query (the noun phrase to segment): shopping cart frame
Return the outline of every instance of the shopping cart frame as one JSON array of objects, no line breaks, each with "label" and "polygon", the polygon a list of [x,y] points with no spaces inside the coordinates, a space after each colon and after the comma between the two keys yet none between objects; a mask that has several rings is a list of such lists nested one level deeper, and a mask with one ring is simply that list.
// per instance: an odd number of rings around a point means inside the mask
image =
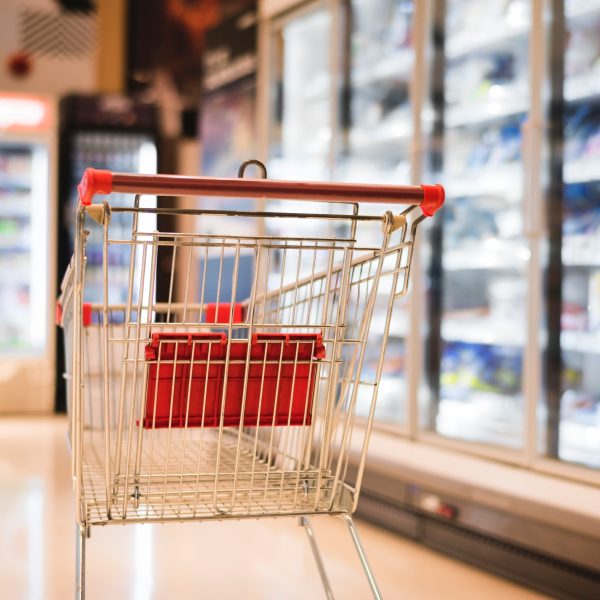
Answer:
[{"label": "shopping cart frame", "polygon": [[[444,194],[442,186],[383,186],[363,184],[345,184],[275,181],[263,179],[221,179],[202,177],[187,177],[156,175],[132,175],[87,169],[79,187],[80,202],[77,209],[75,249],[74,258],[63,280],[59,320],[64,325],[64,314],[69,313],[72,320],[70,324],[72,338],[68,336],[67,345],[71,344],[71,355],[67,361],[73,368],[67,378],[70,391],[70,418],[72,453],[72,470],[77,512],[77,575],[76,598],[83,598],[85,594],[85,540],[89,536],[92,526],[120,523],[179,521],[199,521],[213,519],[289,516],[296,516],[307,533],[327,598],[333,598],[333,593],[326,574],[321,556],[310,521],[310,515],[326,514],[340,516],[346,523],[374,597],[382,598],[352,519],[358,499],[366,457],[366,452],[374,416],[374,407],[377,394],[376,387],[381,374],[384,352],[394,300],[399,296],[406,294],[415,235],[419,224],[425,217],[433,215],[443,204]],[[113,500],[121,493],[113,491],[119,487],[117,475],[121,465],[120,450],[118,446],[119,458],[115,461],[117,473],[111,471],[114,459],[110,453],[110,444],[109,381],[108,366],[110,361],[109,352],[109,342],[110,312],[120,310],[119,306],[109,304],[108,299],[108,267],[109,226],[112,213],[127,212],[135,214],[150,213],[166,213],[174,215],[209,215],[216,214],[227,217],[259,217],[274,216],[282,218],[346,219],[352,226],[347,240],[332,239],[329,253],[330,257],[324,294],[327,298],[333,277],[337,277],[337,286],[340,296],[337,301],[337,317],[346,312],[340,307],[350,301],[353,273],[360,268],[362,277],[363,263],[376,264],[376,269],[373,274],[369,266],[366,298],[362,300],[365,316],[360,322],[358,346],[362,349],[354,352],[349,379],[356,368],[355,380],[351,383],[356,390],[360,385],[366,344],[379,281],[383,271],[383,263],[393,255],[398,257],[398,261],[392,271],[392,285],[387,310],[385,335],[381,344],[382,349],[377,366],[373,387],[372,400],[365,426],[364,440],[359,455],[358,475],[351,494],[342,487],[336,488],[339,483],[343,484],[345,466],[339,460],[333,486],[340,492],[334,497],[334,491],[323,506],[319,504],[320,487],[314,482],[317,500],[314,509],[307,508],[308,505],[292,504],[286,505],[285,510],[280,506],[265,510],[260,514],[252,511],[235,513],[221,510],[211,513],[183,515],[180,508],[175,517],[166,519],[163,513],[149,516],[148,508],[145,517],[127,516],[128,495],[136,496],[138,488],[131,495],[126,476],[121,497],[124,508],[118,515],[111,512]],[[106,517],[92,518],[86,506],[84,479],[84,445],[86,426],[84,420],[83,396],[84,380],[84,330],[92,319],[96,313],[98,328],[104,341],[101,345],[103,370],[103,411],[106,457],[104,464],[105,486],[105,500],[100,509],[106,511]],[[352,213],[340,215],[335,213],[306,213],[290,212],[266,213],[262,211],[189,209],[183,208],[142,208],[138,199],[142,193],[163,196],[215,196],[229,198],[243,198],[289,200],[305,200],[316,202],[351,204]],[[90,217],[103,227],[104,251],[103,265],[104,285],[104,302],[98,305],[84,304],[85,270],[86,217]],[[328,372],[330,376],[327,388],[323,393],[326,409],[322,428],[325,444],[329,442],[332,426],[328,421],[330,412],[336,407],[334,397],[336,393],[330,381],[336,381],[339,365],[344,362],[341,357],[341,349],[336,350],[336,346],[342,347],[344,341],[341,337],[349,326],[345,322],[327,326],[327,301],[325,301],[323,328],[335,330],[335,335],[328,340],[331,345]],[[370,222],[380,222],[383,230],[383,247],[357,257],[353,256],[357,223]],[[265,290],[259,293],[253,284],[251,299],[247,300],[252,315],[259,297],[263,305],[263,320],[255,329],[264,329],[270,326],[264,318],[265,308],[270,302],[281,303],[281,298],[291,291],[295,293],[297,303],[298,290],[304,283],[298,278],[292,284],[282,285],[271,291]],[[107,202],[93,204],[95,194],[109,194],[114,192],[137,194],[133,208],[113,207]],[[410,206],[404,212],[395,215],[390,210],[382,216],[360,215],[359,203],[368,203]],[[144,312],[156,314],[166,311],[168,315],[175,314],[181,307],[173,302],[170,294],[167,306],[156,303],[148,305]],[[247,389],[251,364],[250,338],[254,323],[251,315],[247,336],[248,349],[243,381]],[[214,241],[206,236],[199,242],[200,233],[186,239],[185,245],[214,245]],[[329,454],[321,453],[316,477],[320,483],[323,473],[323,466],[335,451],[327,449]],[[241,420],[237,429],[238,446],[234,472],[237,476],[240,452],[239,446],[245,426]],[[223,362],[226,374],[220,376],[224,381],[228,381],[227,372],[230,348],[235,342],[231,339],[227,340],[227,358]],[[268,247],[274,238],[254,238],[250,241],[258,247]],[[296,379],[299,347],[301,342],[296,342],[296,358],[293,362],[292,395]],[[173,383],[178,362],[179,341],[175,341],[172,374]],[[217,451],[220,452],[223,427],[223,407],[225,395],[224,390],[221,402],[221,419]],[[313,248],[316,262],[317,251],[327,250],[326,240],[320,239]],[[228,323],[221,323],[227,326],[230,339],[235,326],[232,306]],[[402,234],[401,242],[395,246],[390,244],[391,234],[399,230]],[[168,245],[156,231],[150,241],[157,247],[161,244]],[[316,359],[310,358],[308,374],[309,388],[311,373],[319,372],[320,365],[314,371]],[[333,258],[339,250],[344,257],[342,265],[333,267]],[[348,428],[347,422],[341,438],[341,449],[347,448]],[[295,459],[299,478],[302,462],[310,463],[313,457],[307,455],[305,460]],[[139,330],[142,310],[141,300],[137,311],[138,329],[137,345],[141,341]],[[299,248],[300,255],[307,247],[300,242],[298,247],[285,243],[285,251]],[[143,436],[143,419],[137,419],[139,445]],[[168,427],[170,436],[174,401],[172,391]],[[308,280],[312,288],[317,277],[325,276],[321,273],[315,274],[315,268],[313,263],[312,278]],[[129,297],[129,306],[123,310],[128,319],[132,320],[132,305]],[[199,363],[195,361],[193,352],[189,360],[190,374]],[[208,363],[204,365],[206,382],[211,368],[209,351]],[[269,466],[273,460],[270,448],[265,478],[269,478]],[[140,241],[135,236],[135,225],[132,233],[131,248]],[[353,391],[351,406],[355,410],[357,392]],[[244,245],[241,236],[232,236],[237,240],[237,248]],[[283,490],[285,469],[281,466],[281,487]],[[149,474],[147,502],[152,497]],[[253,492],[250,486],[248,507],[253,503]],[[130,458],[128,451],[125,470],[128,475]],[[246,400],[246,390],[242,401],[242,420]],[[160,354],[156,372],[157,381],[160,374]],[[144,382],[148,382],[148,364],[144,372]],[[317,331],[314,324],[304,325],[311,331]],[[286,443],[283,459],[285,463],[288,445],[285,431]],[[212,236],[223,238],[222,247],[228,246],[225,236]],[[276,381],[279,389],[281,364]],[[257,423],[255,437],[259,437],[258,431],[262,426]],[[405,256],[405,264],[400,265],[400,255]],[[180,324],[175,321],[171,323],[167,315],[167,323],[174,326]],[[308,425],[305,408],[303,426]],[[217,486],[215,482],[215,506],[217,506]],[[401,287],[397,292],[401,273],[403,273]],[[201,321],[202,301],[197,318]],[[234,482],[231,494],[233,499],[236,491]],[[290,321],[288,329],[292,330],[295,324]],[[262,362],[267,363],[266,349]],[[138,498],[134,497],[133,501],[137,509]],[[124,433],[121,429],[116,432],[117,437]],[[171,278],[171,291],[173,287],[173,268]],[[275,311],[282,311],[282,307],[276,306]],[[315,420],[322,419],[322,415],[316,415]],[[156,324],[148,320],[148,332],[151,324]],[[269,448],[273,446],[273,432]],[[295,489],[294,502],[299,493]],[[185,420],[186,429],[188,416],[186,411]],[[165,471],[165,489],[168,475]],[[130,419],[129,428],[135,427]],[[244,164],[239,172],[243,176]],[[298,258],[298,273],[300,269],[300,258]],[[304,482],[305,488],[309,480],[305,478]],[[133,266],[129,275],[133,278]],[[195,327],[201,327],[203,323],[197,323]],[[289,403],[291,413],[293,399]],[[143,410],[143,402],[137,402]],[[255,277],[260,267],[256,266]],[[159,344],[168,344],[163,339]],[[348,245],[338,246],[344,241]],[[191,306],[183,308],[185,313]],[[276,323],[280,326],[280,315]],[[181,470],[181,481],[185,476]],[[188,412],[190,402],[188,391]],[[312,435],[313,427],[311,423],[310,430]],[[296,314],[295,304],[292,311]],[[131,340],[127,339],[127,348]],[[265,368],[263,364],[263,381]],[[207,389],[205,384],[204,398]],[[136,468],[139,474],[139,463]],[[421,212],[417,214],[417,206]],[[351,384],[344,383],[348,388]],[[311,311],[310,304],[307,312]]]}]

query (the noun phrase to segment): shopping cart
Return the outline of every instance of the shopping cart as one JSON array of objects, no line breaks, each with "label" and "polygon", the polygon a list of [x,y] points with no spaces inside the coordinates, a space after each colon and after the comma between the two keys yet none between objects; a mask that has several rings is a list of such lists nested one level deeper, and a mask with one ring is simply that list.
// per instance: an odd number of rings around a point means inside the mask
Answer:
[{"label": "shopping cart", "polygon": [[[394,301],[406,293],[417,224],[440,208],[444,195],[441,186],[381,186],[194,177],[132,175],[87,169],[79,188],[74,255],[62,282],[57,318],[64,329],[73,480],[77,515],[77,598],[84,598],[85,542],[93,525],[295,516],[306,530],[327,597],[333,597],[309,519],[310,515],[338,515],[345,520],[375,598],[381,597],[351,517],[357,505]],[[86,240],[94,228],[103,237],[101,304],[86,303]],[[202,197],[192,208],[146,206],[146,195]],[[226,210],[230,198],[273,199],[276,210]],[[136,194],[128,206],[92,202],[96,194]],[[366,214],[359,207],[370,204],[409,205],[402,213]],[[177,231],[157,231],[156,214],[179,218]],[[158,263],[171,265],[163,299],[158,298]],[[124,271],[115,267],[126,258],[125,300],[114,297]],[[277,208],[294,199],[288,213]],[[206,198],[221,197],[216,207]]]}]

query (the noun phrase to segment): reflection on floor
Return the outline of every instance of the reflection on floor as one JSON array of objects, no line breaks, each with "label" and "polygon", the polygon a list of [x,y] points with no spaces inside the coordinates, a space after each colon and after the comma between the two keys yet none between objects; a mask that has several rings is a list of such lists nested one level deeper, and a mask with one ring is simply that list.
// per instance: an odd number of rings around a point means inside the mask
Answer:
[{"label": "reflection on floor", "polygon": [[[304,533],[292,519],[155,526],[106,527],[93,529],[88,545],[88,600],[101,599],[163,600],[192,598],[262,600],[310,599],[323,597],[317,571]],[[70,463],[66,442],[66,420],[62,418],[36,419],[0,419],[0,597],[10,600],[63,600],[74,596],[74,541],[73,504],[69,480]],[[380,529],[360,523],[360,531],[385,598],[504,599],[541,599],[539,595],[435,553]],[[313,520],[317,537],[325,554],[326,565],[337,599],[369,599],[369,592],[344,524],[338,519],[324,517]]]}]

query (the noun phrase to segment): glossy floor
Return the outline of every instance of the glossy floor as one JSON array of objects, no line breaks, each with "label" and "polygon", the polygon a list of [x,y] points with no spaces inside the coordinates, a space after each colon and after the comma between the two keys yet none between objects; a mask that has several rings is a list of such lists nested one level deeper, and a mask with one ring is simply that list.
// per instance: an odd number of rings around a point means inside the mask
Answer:
[{"label": "glossy floor", "polygon": [[[305,535],[292,519],[179,525],[110,527],[94,529],[88,544],[88,599],[168,600],[189,598],[263,600],[308,599],[324,597]],[[74,594],[74,530],[65,419],[11,419],[0,419],[0,597],[7,600],[69,599]],[[359,523],[360,531],[385,598],[504,599],[534,599],[542,596],[438,554],[368,524]],[[371,597],[345,526],[339,519],[322,517],[313,521],[318,539],[326,556],[326,566],[337,598],[353,600]]]}]

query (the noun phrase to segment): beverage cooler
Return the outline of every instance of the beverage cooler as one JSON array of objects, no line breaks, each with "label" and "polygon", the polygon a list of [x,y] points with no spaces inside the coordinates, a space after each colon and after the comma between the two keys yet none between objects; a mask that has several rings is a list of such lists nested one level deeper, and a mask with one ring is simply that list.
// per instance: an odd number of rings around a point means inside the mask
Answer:
[{"label": "beverage cooler", "polygon": [[[265,3],[261,16],[260,118],[267,124],[261,146],[272,177],[398,183],[442,182],[448,194],[445,209],[425,229],[417,249],[413,294],[396,311],[376,410],[378,428],[400,435],[515,464],[585,478],[600,462],[600,382],[594,368],[600,352],[599,222],[600,40],[600,2],[519,0],[433,0],[421,4],[403,0]],[[268,9],[282,3],[286,10]]]},{"label": "beverage cooler", "polygon": [[273,177],[397,183],[444,183],[446,206],[424,227],[416,243],[409,301],[397,307],[378,396],[375,427],[359,510],[366,517],[448,552],[555,594],[577,589],[583,597],[598,598],[599,545],[600,421],[600,87],[600,1],[480,0],[340,0],[327,2],[264,2],[260,26],[259,116],[267,125],[260,145]]},{"label": "beverage cooler", "polygon": [[[73,253],[76,209],[78,199],[77,186],[86,168],[106,169],[115,172],[157,174],[159,140],[157,107],[152,104],[117,95],[74,95],[63,98],[60,103],[60,146],[58,227],[59,273],[64,273]],[[86,288],[84,302],[95,303],[102,302],[102,237],[100,228],[91,225],[87,241]],[[126,303],[128,295],[130,260],[129,246],[124,245],[112,245],[109,257],[111,280],[108,302],[113,303]],[[132,215],[128,213],[114,213],[111,217],[111,231],[119,238],[118,227],[122,228],[124,238],[131,235]],[[156,215],[151,213],[140,214],[137,230],[152,233],[156,228]],[[159,296],[161,287],[169,284],[161,274],[169,259],[158,255],[158,276],[155,293]],[[110,199],[112,206],[130,205],[132,200],[128,195],[113,194]],[[141,207],[156,207],[156,197],[143,195],[139,200]],[[57,409],[64,409],[64,386],[58,386]],[[63,370],[62,358],[63,354],[61,346],[57,353],[57,371],[60,375]],[[134,301],[140,290],[132,289]],[[98,196],[96,201],[101,202],[103,197]]]},{"label": "beverage cooler", "polygon": [[54,381],[54,345],[53,308],[55,261],[54,228],[56,209],[53,174],[56,157],[56,120],[54,100],[42,97],[0,94],[0,409],[0,413],[48,412],[52,409]]}]

